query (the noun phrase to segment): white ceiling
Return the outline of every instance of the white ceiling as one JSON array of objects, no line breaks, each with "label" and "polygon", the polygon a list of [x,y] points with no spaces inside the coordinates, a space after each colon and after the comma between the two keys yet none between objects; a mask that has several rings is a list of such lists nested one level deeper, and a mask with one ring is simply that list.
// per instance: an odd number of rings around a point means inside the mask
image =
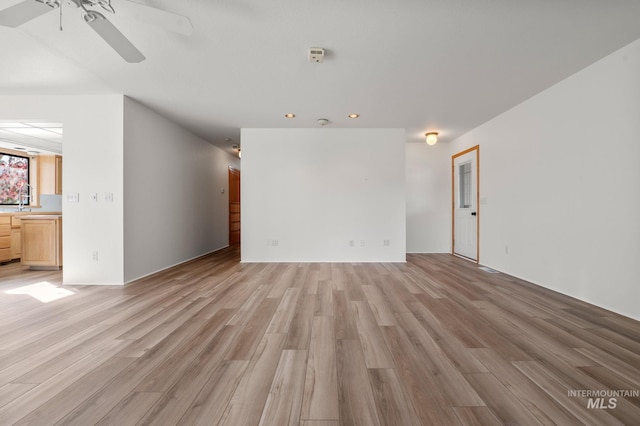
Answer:
[{"label": "white ceiling", "polygon": [[[188,37],[132,19],[135,9],[128,0],[111,0],[117,15],[108,17],[148,58],[139,64],[127,64],[82,21],[76,9],[63,9],[64,31],[59,32],[59,12],[48,13],[16,29],[0,27],[0,47],[4,53],[0,73],[0,94],[89,93],[125,93],[212,142],[227,149],[239,140],[241,127],[316,127],[317,118],[328,118],[332,127],[406,127],[408,142],[421,141],[426,131],[439,130],[443,143],[451,140],[640,37],[640,1],[634,0],[335,0],[322,1],[296,0],[139,0],[143,3],[189,17],[195,30]],[[307,62],[308,47],[323,47],[329,52],[321,65]],[[0,0],[0,9],[13,5],[17,0]],[[360,113],[360,119],[348,120],[348,113]],[[284,119],[284,113],[296,113],[296,119]]]}]

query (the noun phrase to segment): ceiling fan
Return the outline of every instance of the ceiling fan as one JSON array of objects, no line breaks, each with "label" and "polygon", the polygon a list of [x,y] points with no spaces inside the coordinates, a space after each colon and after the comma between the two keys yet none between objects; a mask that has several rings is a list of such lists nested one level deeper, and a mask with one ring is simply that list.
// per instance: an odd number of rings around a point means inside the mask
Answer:
[{"label": "ceiling fan", "polygon": [[[130,63],[142,62],[146,58],[104,15],[93,9],[98,8],[115,15],[115,10],[111,4],[111,0],[24,0],[0,12],[0,26],[17,27],[40,16],[59,8],[64,5],[80,9],[83,20],[125,60]],[[154,24],[158,24],[172,31],[189,36],[193,30],[190,20],[186,17],[134,2],[128,2],[138,8],[142,8],[141,13],[136,13],[135,17]]]}]

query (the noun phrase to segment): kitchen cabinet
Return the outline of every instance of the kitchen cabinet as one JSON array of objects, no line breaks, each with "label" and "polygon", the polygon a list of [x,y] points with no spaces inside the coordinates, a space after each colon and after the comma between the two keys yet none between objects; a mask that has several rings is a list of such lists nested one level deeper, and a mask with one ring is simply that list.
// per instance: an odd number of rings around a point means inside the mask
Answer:
[{"label": "kitchen cabinet", "polygon": [[17,215],[11,215],[11,259],[17,259],[21,257],[21,218]]},{"label": "kitchen cabinet", "polygon": [[62,157],[58,155],[42,155],[38,157],[39,177],[39,194],[62,194]]},{"label": "kitchen cabinet", "polygon": [[12,260],[11,253],[11,216],[6,215],[2,215],[0,218],[0,262],[6,262]]},{"label": "kitchen cabinet", "polygon": [[62,265],[62,215],[27,215],[21,217],[21,263],[33,269],[59,269]]}]

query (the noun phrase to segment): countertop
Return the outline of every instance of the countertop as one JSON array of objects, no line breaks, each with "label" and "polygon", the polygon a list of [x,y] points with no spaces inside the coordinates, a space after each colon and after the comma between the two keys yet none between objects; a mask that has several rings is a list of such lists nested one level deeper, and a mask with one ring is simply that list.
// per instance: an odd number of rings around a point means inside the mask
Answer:
[{"label": "countertop", "polygon": [[10,211],[8,212],[0,212],[0,216],[22,216],[43,215],[60,215],[63,214],[59,211],[50,212],[44,211],[24,211],[20,212],[16,211]]},{"label": "countertop", "polygon": [[21,216],[20,220],[36,220],[41,219],[39,220],[48,219],[54,219],[61,218],[63,214],[55,213],[42,213],[38,214],[30,214]]}]

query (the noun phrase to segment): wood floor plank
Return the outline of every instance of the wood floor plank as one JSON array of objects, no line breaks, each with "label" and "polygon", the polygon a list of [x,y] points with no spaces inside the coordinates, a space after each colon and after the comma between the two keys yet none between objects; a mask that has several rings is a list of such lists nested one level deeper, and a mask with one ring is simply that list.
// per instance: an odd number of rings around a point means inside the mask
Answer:
[{"label": "wood floor plank", "polygon": [[267,333],[287,333],[290,327],[291,322],[293,319],[296,304],[301,292],[299,288],[289,288],[286,289],[273,317],[266,330]]},{"label": "wood floor plank", "polygon": [[424,362],[427,367],[434,376],[453,406],[484,406],[485,402],[470,385],[465,377],[453,364],[448,358],[437,343],[420,324],[412,314],[407,314],[401,313],[397,315],[399,322],[412,340],[414,345],[420,348],[420,352],[424,354]]},{"label": "wood floor plank", "polygon": [[360,343],[355,340],[338,340],[336,349],[338,388],[340,405],[339,410],[340,423],[347,425],[375,426],[380,424],[377,412],[375,400],[369,380],[363,352]]},{"label": "wood floor plank", "polygon": [[268,426],[271,425],[290,425],[299,423],[302,402],[305,377],[305,372],[307,361],[307,352],[304,350],[284,350],[282,352],[260,420],[260,425]]},{"label": "wood floor plank", "polygon": [[302,410],[299,418],[309,420],[339,420],[337,384],[336,349],[336,342],[333,322],[331,318],[323,316],[316,316],[313,321],[310,347],[308,352]]},{"label": "wood floor plank", "polygon": [[[0,408],[0,418],[7,424],[12,424],[16,422],[60,394],[60,392],[70,386],[85,375],[89,374],[103,363],[108,362],[122,347],[129,343],[122,341],[112,341],[105,344],[102,350],[93,353],[86,356],[52,378],[24,393],[7,404]],[[54,408],[52,415],[59,414],[58,410]]]},{"label": "wood floor plank", "polygon": [[47,425],[54,424],[69,412],[102,387],[110,380],[132,363],[134,359],[114,357],[93,369],[91,373],[87,374],[59,393],[16,423],[16,425]]},{"label": "wood floor plank", "polygon": [[123,399],[106,415],[95,425],[98,426],[106,426],[117,425],[122,426],[135,425],[143,418],[146,413],[161,397],[163,393],[137,392],[132,392]]},{"label": "wood floor plank", "polygon": [[63,286],[68,296],[45,303],[27,294],[6,291],[41,283],[61,286],[61,271],[29,271],[16,262],[0,266],[0,425],[26,424],[89,425],[194,425],[295,424],[314,426],[397,424],[401,425],[582,424],[635,424],[640,416],[640,398],[618,398],[616,408],[589,409],[586,398],[567,395],[570,390],[636,390],[640,385],[640,322],[502,273],[490,274],[478,269],[478,265],[447,254],[408,254],[406,263],[241,263],[239,247],[230,247],[143,278],[126,286]]},{"label": "wood floor plank", "polygon": [[223,361],[221,365],[215,370],[195,399],[188,408],[178,424],[185,426],[206,426],[217,424],[224,413],[227,406],[244,373],[249,362],[247,361]]},{"label": "wood floor plank", "polygon": [[349,340],[353,340],[358,338],[358,333],[356,323],[354,317],[351,313],[350,303],[347,301],[347,297],[345,291],[339,290],[333,290],[334,312],[334,323],[336,339],[340,340],[344,339]]},{"label": "wood floor plank", "polygon": [[[215,377],[222,365],[240,366],[245,367],[247,362],[229,363],[223,362],[224,356],[233,342],[240,336],[240,327],[226,325],[208,341],[206,346],[183,373],[178,381],[169,388],[139,423],[151,425],[164,422],[175,424],[188,415],[189,410],[196,402],[198,396],[207,391],[205,387],[211,384],[211,379]],[[230,383],[237,383],[238,378],[233,378]],[[230,371],[243,371],[232,368]]]},{"label": "wood floor plank", "polygon": [[219,423],[222,426],[226,425],[233,426],[247,424],[258,424],[262,414],[282,351],[285,335],[272,333],[265,334],[258,347],[234,393]]},{"label": "wood floor plank", "polygon": [[424,360],[428,355],[423,352],[412,343],[401,327],[388,327],[383,330],[384,336],[393,355],[397,374],[407,392],[407,396],[412,403],[420,420],[420,424],[431,425],[455,425],[459,423],[456,418],[445,395],[437,384],[436,378],[426,366]]},{"label": "wood floor plank", "polygon": [[363,301],[353,301],[351,304],[352,311],[356,321],[357,328],[365,359],[366,364],[368,368],[394,368],[393,360],[378,326],[368,304]]},{"label": "wood floor plank", "polygon": [[315,294],[304,294],[304,296],[299,298],[295,308],[294,314],[284,346],[285,349],[308,349],[309,345],[316,300],[317,298]]},{"label": "wood floor plank", "polygon": [[397,323],[394,313],[386,301],[386,298],[376,285],[363,285],[362,288],[365,294],[367,301],[376,321],[379,326],[395,326]]},{"label": "wood floor plank", "polygon": [[369,369],[369,376],[376,403],[377,411],[381,424],[402,425],[416,425],[420,423],[418,415],[413,405],[407,397],[405,390],[396,374],[394,369]]},{"label": "wood floor plank", "polygon": [[503,424],[541,425],[542,423],[532,415],[518,399],[490,373],[475,373],[464,375],[481,397],[497,416]]},{"label": "wood floor plank", "polygon": [[0,408],[37,386],[37,384],[27,383],[8,383],[0,387]]},{"label": "wood floor plank", "polygon": [[549,370],[536,361],[514,361],[513,365],[545,391],[576,418],[584,424],[624,425],[604,410],[587,410],[587,401],[583,398],[576,398],[568,397],[568,391],[578,389],[555,375]]},{"label": "wood floor plank", "polygon": [[489,372],[509,390],[529,411],[532,415],[539,423],[547,425],[554,425],[558,424],[567,425],[579,425],[580,422],[551,398],[540,388],[536,384],[532,382],[510,363],[503,359],[496,353],[490,349],[472,349],[474,356],[484,363]]},{"label": "wood floor plank", "polygon": [[488,407],[452,407],[455,413],[462,426],[500,426],[504,424]]}]

